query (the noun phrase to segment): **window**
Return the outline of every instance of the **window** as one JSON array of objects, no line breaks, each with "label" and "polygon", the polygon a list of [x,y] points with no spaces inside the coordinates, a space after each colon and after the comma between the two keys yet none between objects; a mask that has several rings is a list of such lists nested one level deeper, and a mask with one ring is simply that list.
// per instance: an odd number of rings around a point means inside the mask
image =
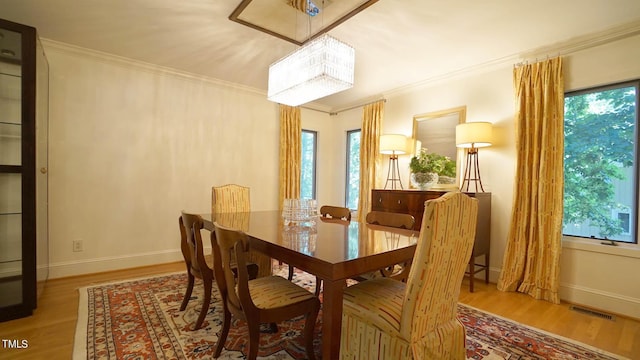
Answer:
[{"label": "window", "polygon": [[357,209],[359,198],[360,163],[360,147],[361,129],[351,130],[347,132],[347,164],[345,194],[346,197],[345,202],[345,206],[351,209]]},{"label": "window", "polygon": [[633,243],[637,243],[638,195],[637,163],[638,145],[638,102],[640,81],[634,81],[573,92],[565,94],[564,147],[564,206],[563,231],[565,235]]},{"label": "window", "polygon": [[301,198],[308,199],[316,199],[316,174],[317,132],[309,130],[302,130],[301,145],[301,193]]}]

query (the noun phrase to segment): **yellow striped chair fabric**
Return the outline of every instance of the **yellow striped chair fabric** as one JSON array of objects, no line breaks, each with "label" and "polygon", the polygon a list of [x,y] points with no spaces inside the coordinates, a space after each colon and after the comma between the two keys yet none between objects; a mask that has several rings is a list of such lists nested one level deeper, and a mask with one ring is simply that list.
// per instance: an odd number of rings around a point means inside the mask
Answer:
[{"label": "yellow striped chair fabric", "polygon": [[[249,223],[249,216],[236,216],[237,213],[251,212],[250,197],[250,188],[235,184],[229,184],[221,186],[216,186],[212,187],[212,214],[226,214],[220,216],[225,219],[220,219],[223,224],[228,227],[243,231],[248,231]],[[257,264],[259,268],[258,277],[270,276],[272,272],[272,265],[271,258],[261,253],[251,250],[249,258],[250,262]]]},{"label": "yellow striped chair fabric", "polygon": [[221,186],[214,186],[212,189],[212,213],[222,213],[245,212],[251,211],[250,200],[250,188],[234,184],[229,184]]},{"label": "yellow striped chair fabric", "polygon": [[345,290],[340,353],[342,359],[465,359],[465,329],[456,317],[456,309],[465,268],[471,254],[475,235],[478,208],[477,200],[459,192],[453,192],[426,202],[422,226],[412,266],[406,283],[388,278],[378,278],[353,285]]}]

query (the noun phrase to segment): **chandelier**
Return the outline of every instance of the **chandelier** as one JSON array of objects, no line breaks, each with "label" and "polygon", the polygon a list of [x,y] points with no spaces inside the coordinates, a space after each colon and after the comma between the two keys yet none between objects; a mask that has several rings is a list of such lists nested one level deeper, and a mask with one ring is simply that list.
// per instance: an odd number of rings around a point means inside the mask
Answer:
[{"label": "chandelier", "polygon": [[355,49],[350,46],[327,34],[308,42],[292,53],[270,65],[269,69],[268,92],[268,100],[291,106],[296,106],[351,88],[354,82]]}]

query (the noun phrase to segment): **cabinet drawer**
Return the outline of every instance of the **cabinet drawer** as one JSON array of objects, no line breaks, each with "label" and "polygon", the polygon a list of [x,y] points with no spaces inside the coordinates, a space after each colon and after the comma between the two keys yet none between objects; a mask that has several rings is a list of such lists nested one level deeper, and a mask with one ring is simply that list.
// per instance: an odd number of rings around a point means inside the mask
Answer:
[{"label": "cabinet drawer", "polygon": [[409,202],[407,198],[384,192],[375,192],[372,196],[372,210],[394,212],[398,212],[409,213]]}]

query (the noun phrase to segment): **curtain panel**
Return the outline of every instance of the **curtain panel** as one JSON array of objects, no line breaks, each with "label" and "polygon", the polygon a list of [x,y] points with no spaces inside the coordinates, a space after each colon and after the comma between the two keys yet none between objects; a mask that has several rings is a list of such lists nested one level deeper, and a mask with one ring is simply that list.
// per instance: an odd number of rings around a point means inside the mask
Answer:
[{"label": "curtain panel", "polygon": [[371,210],[370,195],[371,191],[376,185],[376,175],[380,165],[381,159],[379,142],[382,122],[384,111],[384,99],[374,103],[366,105],[363,110],[360,151],[360,176],[359,189],[358,212],[358,220],[365,223],[367,213]]},{"label": "curtain panel", "polygon": [[517,164],[511,222],[503,262],[503,266],[498,283],[498,289],[502,291],[516,291],[528,294],[537,299],[542,299],[559,304],[559,264],[561,249],[563,205],[564,101],[564,84],[562,59],[559,57],[536,63],[524,65],[514,68],[514,84],[516,95],[516,136]]},{"label": "curtain panel", "polygon": [[279,173],[279,202],[278,207],[282,211],[283,200],[289,198],[300,198],[301,158],[301,119],[300,108],[279,104],[280,124]]}]

